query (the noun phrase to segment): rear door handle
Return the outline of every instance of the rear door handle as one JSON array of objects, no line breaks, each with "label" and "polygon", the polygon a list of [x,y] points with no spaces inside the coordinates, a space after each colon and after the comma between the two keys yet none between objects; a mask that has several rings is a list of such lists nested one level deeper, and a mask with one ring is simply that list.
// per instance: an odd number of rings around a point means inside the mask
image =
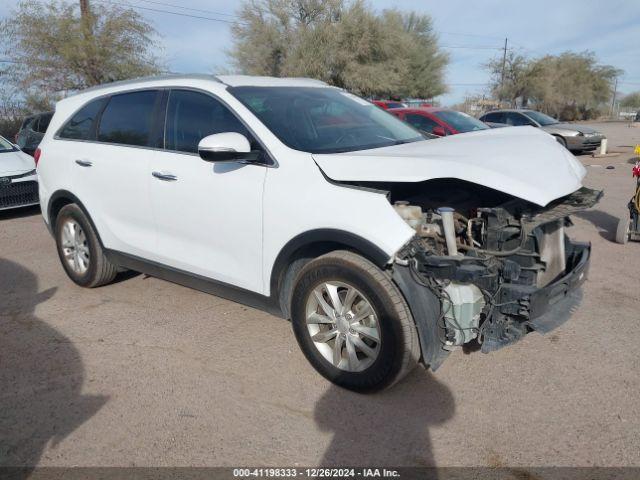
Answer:
[{"label": "rear door handle", "polygon": [[79,160],[75,160],[75,163],[83,167],[90,167],[93,165],[91,161],[78,159]]},{"label": "rear door handle", "polygon": [[153,173],[152,171],[152,176],[160,180],[165,181],[176,181],[179,179],[176,175],[154,171]]}]

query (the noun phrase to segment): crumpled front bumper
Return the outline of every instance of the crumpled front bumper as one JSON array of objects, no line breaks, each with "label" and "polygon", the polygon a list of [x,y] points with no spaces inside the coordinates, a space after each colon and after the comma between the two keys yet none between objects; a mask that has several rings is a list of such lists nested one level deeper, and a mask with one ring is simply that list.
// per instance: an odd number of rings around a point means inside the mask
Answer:
[{"label": "crumpled front bumper", "polygon": [[[519,322],[540,333],[547,333],[567,321],[582,299],[582,285],[586,280],[590,263],[591,247],[589,243],[575,242],[567,239],[565,244],[566,254],[566,273],[561,277],[541,288],[533,286],[518,285],[506,283],[502,285],[497,303],[503,306],[495,307],[503,315],[515,316]],[[440,314],[441,305],[439,300],[432,291],[417,282],[407,266],[395,264],[393,272],[393,279],[400,289],[410,308],[418,331],[422,353],[422,362],[435,371],[450,352],[442,347],[437,320]],[[512,341],[490,347],[488,351],[507,346]]]},{"label": "crumpled front bumper", "polygon": [[563,277],[532,293],[528,326],[541,333],[546,333],[554,329],[566,321],[582,300],[582,291],[581,287],[587,278],[590,263],[591,249],[591,244],[587,243],[568,241],[567,245],[570,249],[568,256],[567,272]]}]

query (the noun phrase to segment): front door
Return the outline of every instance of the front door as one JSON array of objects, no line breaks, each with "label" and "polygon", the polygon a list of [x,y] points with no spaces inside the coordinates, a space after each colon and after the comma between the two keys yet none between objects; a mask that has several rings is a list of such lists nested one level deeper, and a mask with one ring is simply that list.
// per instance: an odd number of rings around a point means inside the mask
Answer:
[{"label": "front door", "polygon": [[266,168],[258,165],[228,164],[215,164],[202,160],[197,153],[197,145],[202,138],[215,133],[236,132],[249,136],[249,132],[227,107],[215,98],[202,92],[174,89],[169,93],[166,116],[164,150],[157,152],[150,166],[150,191],[158,238],[156,260],[174,268],[258,292],[263,290],[261,270],[262,246],[262,197]]}]

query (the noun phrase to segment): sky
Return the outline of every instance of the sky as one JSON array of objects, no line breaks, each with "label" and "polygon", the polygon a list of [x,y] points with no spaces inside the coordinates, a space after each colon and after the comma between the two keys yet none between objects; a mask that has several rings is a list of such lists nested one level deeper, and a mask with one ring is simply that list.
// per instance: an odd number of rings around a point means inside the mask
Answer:
[{"label": "sky", "polygon": [[[369,4],[378,11],[390,8],[426,13],[432,16],[440,43],[450,55],[450,62],[446,70],[446,80],[450,91],[437,99],[445,106],[462,101],[466,95],[486,93],[488,76],[482,65],[494,56],[501,56],[506,37],[509,46],[518,52],[533,57],[570,51],[593,51],[601,63],[612,65],[624,71],[618,80],[618,92],[625,93],[640,90],[640,0],[536,0],[532,1],[498,0],[412,0],[369,0]],[[230,24],[239,2],[232,0],[109,0],[115,3],[130,4],[158,30],[157,47],[170,71],[182,73],[215,73],[232,69],[227,54],[231,46]],[[19,0],[0,0],[0,19],[9,17]],[[183,14],[176,15],[156,10],[165,10]]]}]

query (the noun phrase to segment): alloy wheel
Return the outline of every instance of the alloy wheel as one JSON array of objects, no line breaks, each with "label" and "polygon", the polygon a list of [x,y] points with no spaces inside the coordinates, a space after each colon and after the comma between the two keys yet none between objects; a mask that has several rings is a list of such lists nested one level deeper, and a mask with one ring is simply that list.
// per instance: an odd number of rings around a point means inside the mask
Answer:
[{"label": "alloy wheel", "polygon": [[333,281],[322,283],[314,288],[306,301],[306,325],[312,341],[321,355],[334,366],[344,371],[355,372],[363,371],[373,363],[379,354],[381,343],[381,335],[378,318],[369,300],[355,287],[344,282]]},{"label": "alloy wheel", "polygon": [[90,259],[90,252],[86,236],[84,231],[78,222],[73,219],[69,218],[63,224],[61,232],[61,244],[62,250],[65,260],[70,268],[75,272],[82,275],[88,270]]}]

